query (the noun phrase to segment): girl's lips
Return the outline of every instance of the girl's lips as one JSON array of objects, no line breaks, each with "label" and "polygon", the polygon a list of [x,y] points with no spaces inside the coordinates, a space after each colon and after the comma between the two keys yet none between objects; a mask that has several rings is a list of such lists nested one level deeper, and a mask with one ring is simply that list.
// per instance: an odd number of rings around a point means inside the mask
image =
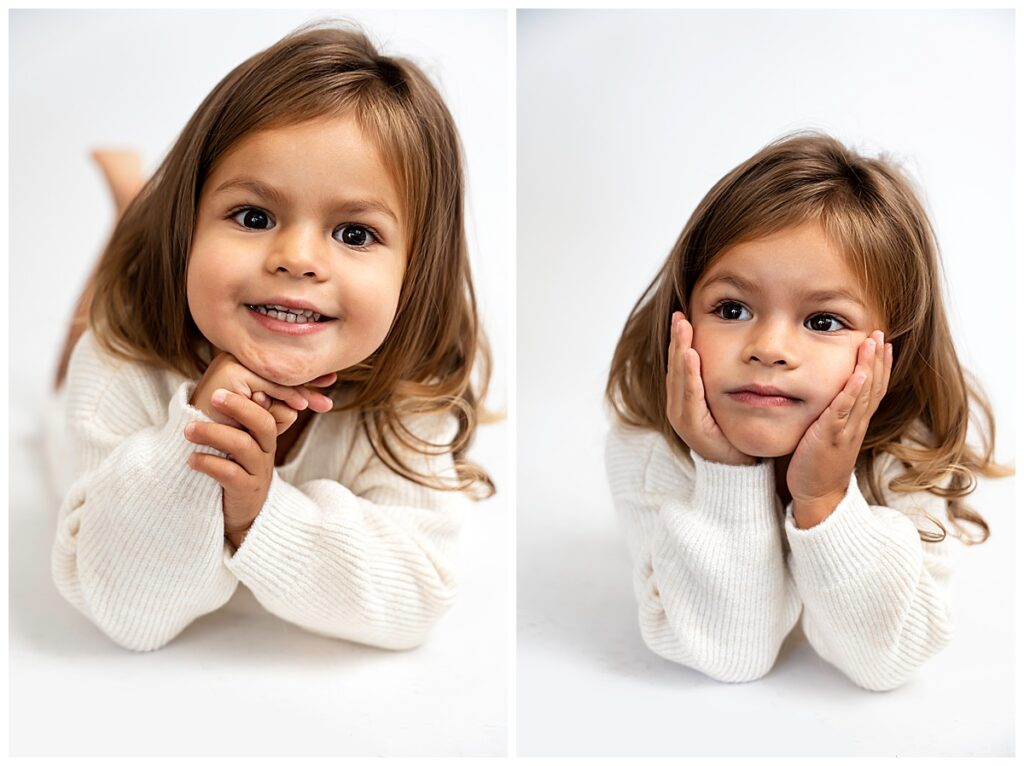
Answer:
[{"label": "girl's lips", "polygon": [[256,321],[265,328],[271,331],[286,335],[296,336],[312,334],[321,331],[336,320],[322,318],[320,322],[297,322],[293,323],[273,318],[258,312],[246,306],[247,313]]},{"label": "girl's lips", "polygon": [[731,399],[740,403],[756,407],[782,407],[795,405],[799,404],[800,400],[777,395],[761,395],[748,391],[740,391],[727,394]]}]

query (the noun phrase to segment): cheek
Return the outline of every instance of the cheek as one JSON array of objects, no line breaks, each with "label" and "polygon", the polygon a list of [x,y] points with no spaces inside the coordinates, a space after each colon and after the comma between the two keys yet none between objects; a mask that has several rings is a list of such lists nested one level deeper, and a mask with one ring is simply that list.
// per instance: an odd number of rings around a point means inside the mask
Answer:
[{"label": "cheek", "polygon": [[692,346],[700,358],[700,372],[705,384],[709,382],[713,383],[718,380],[722,361],[728,353],[728,340],[718,336],[707,328],[694,327]]},{"label": "cheek", "polygon": [[188,263],[186,274],[186,296],[189,309],[198,324],[208,314],[214,310],[218,295],[224,291],[224,276],[216,266],[218,260],[206,256],[203,251],[194,249]]},{"label": "cheek", "polygon": [[376,337],[379,343],[386,334],[396,313],[401,286],[401,275],[388,271],[382,270],[363,279],[354,281],[346,302],[357,316],[351,316],[350,319],[356,319],[366,332]]},{"label": "cheek", "polygon": [[855,369],[856,363],[856,347],[849,349],[836,349],[832,353],[822,354],[815,365],[811,379],[820,381],[819,387],[820,392],[822,409],[828,406],[844,387]]}]

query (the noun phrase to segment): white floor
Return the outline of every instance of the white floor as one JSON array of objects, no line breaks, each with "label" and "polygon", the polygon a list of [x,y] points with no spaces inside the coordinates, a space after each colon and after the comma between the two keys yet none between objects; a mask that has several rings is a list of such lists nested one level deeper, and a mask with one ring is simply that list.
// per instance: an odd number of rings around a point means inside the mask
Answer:
[{"label": "white floor", "polygon": [[[519,755],[802,756],[1014,756],[1014,619],[1013,554],[1015,542],[1012,480],[982,486],[972,498],[989,522],[993,535],[984,545],[959,551],[953,589],[958,624],[953,644],[923,666],[905,686],[886,694],[863,691],[818,657],[797,628],[785,643],[774,669],[763,679],[749,684],[723,684],[656,656],[640,640],[628,559],[604,485],[600,438],[575,422],[582,448],[559,462],[556,475],[541,458],[527,458],[520,449],[517,554],[517,751]],[[529,441],[521,424],[518,439],[520,446]],[[570,498],[564,487],[571,486],[576,498]]]},{"label": "white floor", "polygon": [[[407,653],[386,652],[310,634],[266,612],[243,584],[226,607],[195,622],[163,649],[141,655],[119,648],[61,598],[50,580],[50,558],[57,508],[44,485],[31,407],[20,407],[11,417],[9,700],[11,756],[149,756],[454,755],[505,755],[507,746],[508,608],[508,512],[504,495],[479,504],[468,518],[461,541],[460,598],[423,647]],[[489,468],[504,466],[506,424],[482,429],[474,455]],[[509,489],[504,470],[494,470],[500,488]]]}]

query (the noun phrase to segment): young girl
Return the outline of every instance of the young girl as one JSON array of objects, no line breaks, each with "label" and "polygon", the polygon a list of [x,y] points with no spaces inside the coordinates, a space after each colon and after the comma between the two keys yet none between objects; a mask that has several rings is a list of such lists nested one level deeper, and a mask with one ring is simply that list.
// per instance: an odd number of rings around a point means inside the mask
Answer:
[{"label": "young girl", "polygon": [[[494,492],[488,474],[464,458],[476,428],[489,374],[489,358],[471,286],[463,218],[463,181],[458,134],[439,93],[422,72],[407,60],[383,56],[358,32],[313,26],[293,33],[228,73],[202,103],[157,171],[125,208],[88,287],[89,328],[75,343],[61,394],[66,400],[66,449],[75,479],[62,504],[51,563],[58,591],[114,641],[133,650],[159,649],[198,617],[222,607],[242,581],[271,613],[316,633],[393,649],[415,647],[455,598],[452,558],[466,496]],[[106,171],[123,179],[107,154]]]},{"label": "young girl", "polygon": [[[966,544],[986,539],[986,522],[960,500],[974,489],[974,475],[1005,476],[1013,472],[992,462],[994,427],[991,409],[960,368],[941,301],[938,251],[928,219],[906,180],[889,161],[863,157],[823,134],[799,134],[769,145],[721,179],[698,205],[662,269],[633,309],[615,351],[606,393],[618,419],[607,443],[606,460],[612,495],[629,533],[641,632],[647,645],[658,654],[723,681],[750,681],[767,674],[797,618],[814,650],[865,689],[896,688],[951,639],[952,619],[946,594],[951,562],[944,517]],[[966,444],[969,397],[977,401],[988,425],[980,452]],[[964,520],[981,529],[980,539],[964,539]]]}]

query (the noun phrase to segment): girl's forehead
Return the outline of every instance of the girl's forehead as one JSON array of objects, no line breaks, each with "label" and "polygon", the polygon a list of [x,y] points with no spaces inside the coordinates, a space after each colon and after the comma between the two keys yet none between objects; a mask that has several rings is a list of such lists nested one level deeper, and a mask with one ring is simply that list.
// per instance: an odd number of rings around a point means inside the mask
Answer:
[{"label": "girl's forehead", "polygon": [[826,279],[846,283],[860,291],[859,282],[850,268],[842,251],[835,243],[829,240],[821,226],[814,222],[788,228],[759,238],[742,240],[728,247],[713,257],[700,280],[707,281],[724,272],[740,272],[774,281],[819,281]]}]

